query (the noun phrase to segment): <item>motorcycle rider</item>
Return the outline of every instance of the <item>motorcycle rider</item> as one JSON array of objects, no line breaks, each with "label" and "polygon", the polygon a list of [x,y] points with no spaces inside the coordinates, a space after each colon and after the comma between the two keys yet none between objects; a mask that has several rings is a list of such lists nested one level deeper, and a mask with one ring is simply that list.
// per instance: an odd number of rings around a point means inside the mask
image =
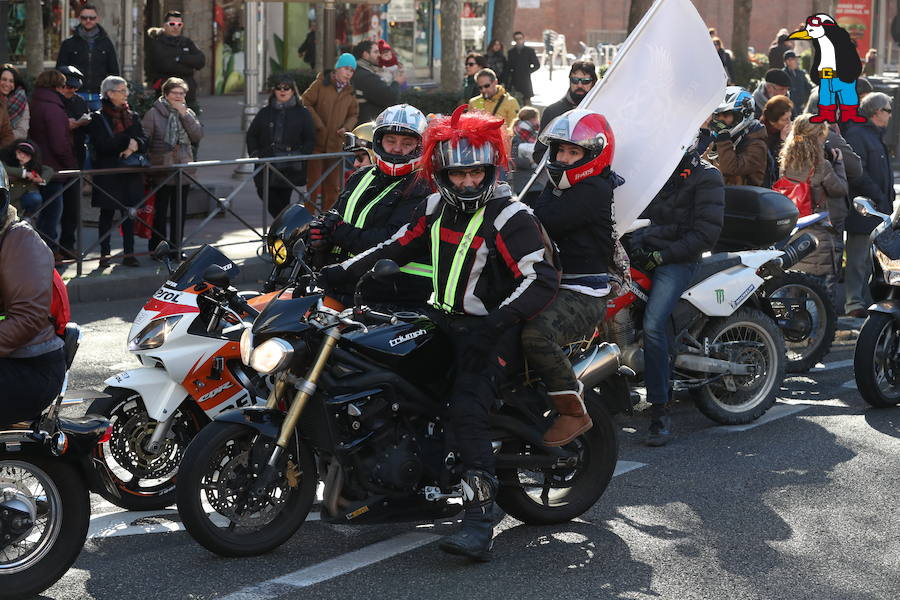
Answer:
[{"label": "motorcycle rider", "polygon": [[355,154],[352,168],[354,172],[362,168],[370,166],[374,164],[376,159],[373,150],[373,137],[374,121],[359,124],[352,132],[345,132],[343,150],[345,152],[352,152]]},{"label": "motorcycle rider", "polygon": [[624,182],[610,168],[615,149],[614,135],[605,117],[591,110],[575,109],[564,113],[549,123],[540,137],[549,150],[548,174],[553,185],[546,188],[533,206],[534,212],[558,247],[562,268],[560,289],[552,304],[525,325],[522,334],[522,346],[529,365],[538,373],[559,415],[543,438],[547,446],[563,446],[592,427],[592,421],[584,406],[583,390],[562,347],[589,336],[606,313],[606,297],[610,291],[608,269],[613,260],[614,244],[613,189]]},{"label": "motorcycle rider", "polygon": [[322,274],[326,289],[347,279],[355,280],[381,259],[389,258],[401,265],[425,252],[433,258],[433,321],[448,334],[455,354],[456,373],[446,409],[450,427],[461,455],[464,516],[461,530],[440,542],[441,550],[481,561],[489,560],[492,546],[494,500],[498,489],[488,421],[489,412],[506,365],[519,344],[522,322],[534,316],[552,301],[560,281],[550,243],[530,209],[516,200],[507,184],[497,182],[500,168],[508,164],[508,143],[503,120],[482,112],[464,113],[465,104],[450,116],[433,120],[425,131],[423,177],[432,181],[438,192],[419,205],[411,221],[383,243],[341,264],[325,270]]},{"label": "motorcycle rider", "polygon": [[643,318],[645,377],[647,400],[651,405],[649,434],[645,442],[650,446],[663,446],[672,439],[671,422],[667,408],[671,392],[670,317],[680,297],[690,284],[702,253],[713,248],[721,231],[724,215],[724,185],[722,175],[716,168],[702,159],[695,146],[687,151],[671,176],[640,217],[650,219],[651,224],[631,234],[631,263],[652,276],[652,285]]},{"label": "motorcycle rider", "polygon": [[60,391],[65,375],[65,363],[62,340],[57,336],[49,316],[52,296],[52,273],[54,266],[53,254],[40,236],[27,222],[18,220],[16,209],[9,204],[8,190],[4,186],[0,191],[0,387],[4,401],[0,412],[0,423],[9,424],[36,418],[56,397]]},{"label": "motorcycle rider", "polygon": [[715,110],[709,127],[715,134],[715,164],[720,170],[725,182],[730,185],[751,185],[767,187],[771,186],[775,162],[768,149],[766,127],[754,117],[753,99],[749,92],[738,86],[728,86],[723,101]]},{"label": "motorcycle rider", "polygon": [[[372,135],[374,166],[358,170],[351,176],[345,189],[332,210],[315,221],[310,228],[311,247],[320,253],[330,249],[332,254],[328,262],[339,262],[369,249],[388,238],[411,219],[415,207],[430,194],[428,183],[419,179],[418,171],[422,156],[422,136],[428,121],[419,110],[405,103],[387,108],[376,118]],[[390,282],[370,282],[366,291],[367,298],[373,302],[404,305],[424,303],[431,292],[431,270],[426,261],[417,261],[402,268],[403,274]],[[336,293],[338,299],[345,304],[351,304],[355,281]]]}]

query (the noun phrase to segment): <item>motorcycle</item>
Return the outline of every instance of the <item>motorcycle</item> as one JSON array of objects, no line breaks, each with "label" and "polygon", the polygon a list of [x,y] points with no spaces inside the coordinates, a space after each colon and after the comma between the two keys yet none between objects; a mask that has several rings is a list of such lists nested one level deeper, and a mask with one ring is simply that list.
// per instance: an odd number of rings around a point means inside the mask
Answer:
[{"label": "motorcycle", "polygon": [[877,407],[886,407],[900,404],[900,234],[889,215],[877,211],[868,198],[858,197],[854,199],[854,208],[863,216],[876,216],[883,220],[871,233],[873,270],[870,282],[870,289],[874,304],[868,308],[868,315],[860,331],[854,355],[854,371],[857,388],[864,399],[871,405]]},{"label": "motorcycle", "polygon": [[[451,355],[448,339],[425,315],[412,312],[380,313],[361,305],[339,312],[325,308],[321,296],[283,292],[264,309],[241,340],[242,359],[256,371],[274,376],[274,386],[265,406],[245,407],[221,414],[190,443],[182,462],[177,491],[178,512],[187,530],[203,547],[223,556],[253,556],[268,552],[288,540],[304,522],[313,503],[320,479],[324,484],[321,518],[330,523],[363,524],[448,518],[462,511],[461,467],[455,449],[445,433],[440,407],[453,382],[446,368]],[[496,502],[506,513],[528,524],[564,523],[584,513],[600,498],[614,473],[617,456],[616,431],[603,399],[595,392],[586,395],[586,404],[595,426],[566,447],[544,447],[541,436],[553,419],[545,396],[522,375],[507,382],[490,418],[500,487]],[[601,386],[606,379],[619,377],[618,348],[594,339],[578,349],[572,359],[576,373],[588,391]],[[357,293],[370,278],[386,278],[399,272],[396,263],[381,261],[357,284]]]},{"label": "motorcycle", "polygon": [[[76,560],[85,542],[90,520],[89,481],[104,487],[112,495],[116,491],[109,476],[100,465],[93,465],[92,448],[109,439],[110,427],[107,420],[89,415],[85,417],[72,419],[58,417],[66,387],[65,383],[59,397],[29,429],[10,428],[0,432],[0,576],[3,584],[0,588],[0,598],[26,598],[40,593],[59,580]],[[79,344],[80,328],[71,322],[65,329],[63,337],[67,371],[71,365]]]}]

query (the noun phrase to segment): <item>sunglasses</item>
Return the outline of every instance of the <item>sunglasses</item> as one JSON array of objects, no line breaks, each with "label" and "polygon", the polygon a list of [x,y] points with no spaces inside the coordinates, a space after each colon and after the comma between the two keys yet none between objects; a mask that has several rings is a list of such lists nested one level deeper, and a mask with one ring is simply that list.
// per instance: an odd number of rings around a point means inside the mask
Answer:
[{"label": "sunglasses", "polygon": [[488,89],[492,87],[493,85],[493,83],[488,83],[490,84],[480,85],[478,86],[480,90],[481,89]]},{"label": "sunglasses", "polygon": [[890,108],[884,108],[880,110],[882,110],[887,113],[890,114],[892,113],[892,109]]},{"label": "sunglasses", "polygon": [[171,21],[166,24],[170,27],[180,28],[184,26],[185,25],[181,22],[171,22]]},{"label": "sunglasses", "polygon": [[292,87],[288,85],[276,85],[274,89],[278,91],[288,91],[292,90]]},{"label": "sunglasses", "polygon": [[473,62],[467,62],[466,61],[465,66],[476,66],[477,63]]},{"label": "sunglasses", "polygon": [[588,78],[570,77],[569,79],[571,84],[589,84],[593,82],[593,78],[587,77]]},{"label": "sunglasses", "polygon": [[92,16],[80,16],[80,20],[87,21],[96,21],[98,17],[96,15]]}]

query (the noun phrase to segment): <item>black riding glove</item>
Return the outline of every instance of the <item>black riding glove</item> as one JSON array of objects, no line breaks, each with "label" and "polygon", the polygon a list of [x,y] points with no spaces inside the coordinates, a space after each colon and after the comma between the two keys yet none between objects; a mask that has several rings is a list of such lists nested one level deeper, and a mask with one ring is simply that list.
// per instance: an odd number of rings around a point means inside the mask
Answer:
[{"label": "black riding glove", "polygon": [[664,263],[661,252],[657,250],[651,251],[643,247],[639,247],[631,251],[629,257],[632,265],[646,273],[650,273],[657,267]]},{"label": "black riding glove", "polygon": [[315,251],[328,250],[333,244],[333,234],[336,227],[343,222],[341,215],[335,211],[330,211],[320,216],[310,224],[310,245]]}]

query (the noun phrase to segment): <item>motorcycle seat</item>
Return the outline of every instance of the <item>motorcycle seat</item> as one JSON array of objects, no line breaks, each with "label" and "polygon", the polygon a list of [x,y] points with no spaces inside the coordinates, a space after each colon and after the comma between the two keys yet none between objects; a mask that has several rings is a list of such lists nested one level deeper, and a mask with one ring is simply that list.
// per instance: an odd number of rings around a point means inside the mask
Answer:
[{"label": "motorcycle seat", "polygon": [[83,417],[67,418],[59,418],[59,428],[65,433],[76,436],[102,435],[106,430],[109,424],[108,420],[102,417],[89,415]]},{"label": "motorcycle seat", "polygon": [[706,257],[701,258],[699,265],[688,287],[690,288],[713,275],[727,269],[741,264],[740,254],[728,252],[722,253],[716,253]]}]

